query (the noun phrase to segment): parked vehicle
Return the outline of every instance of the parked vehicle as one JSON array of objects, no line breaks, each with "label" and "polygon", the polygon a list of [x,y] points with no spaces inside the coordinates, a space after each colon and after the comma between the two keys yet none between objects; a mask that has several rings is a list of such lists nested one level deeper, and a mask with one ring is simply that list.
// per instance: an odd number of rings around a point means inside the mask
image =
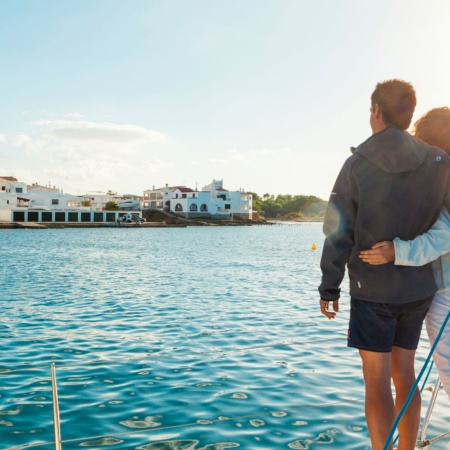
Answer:
[{"label": "parked vehicle", "polygon": [[134,223],[138,225],[145,222],[147,220],[146,219],[139,216],[139,214],[135,213],[128,213],[121,216],[117,219],[118,223],[122,222],[129,223]]}]

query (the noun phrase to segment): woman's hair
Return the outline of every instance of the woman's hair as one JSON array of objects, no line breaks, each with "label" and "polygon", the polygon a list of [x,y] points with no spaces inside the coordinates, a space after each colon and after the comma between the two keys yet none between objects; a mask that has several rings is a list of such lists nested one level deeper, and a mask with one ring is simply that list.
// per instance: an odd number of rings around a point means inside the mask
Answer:
[{"label": "woman's hair", "polygon": [[429,111],[418,120],[414,124],[413,134],[418,138],[429,144],[440,148],[450,154],[450,109],[447,107],[442,107],[438,108],[435,108]]}]

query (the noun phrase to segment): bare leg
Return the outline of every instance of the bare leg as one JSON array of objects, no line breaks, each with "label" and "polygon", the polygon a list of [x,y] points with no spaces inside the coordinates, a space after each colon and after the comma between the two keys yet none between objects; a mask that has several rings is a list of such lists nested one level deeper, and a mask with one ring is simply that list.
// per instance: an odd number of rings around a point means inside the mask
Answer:
[{"label": "bare leg", "polygon": [[[416,379],[414,370],[415,350],[408,350],[393,346],[392,354],[392,376],[396,391],[396,413],[398,414],[403,406]],[[415,449],[420,424],[421,402],[421,396],[418,388],[416,388],[414,395],[399,424],[399,443],[398,450],[411,450]]]},{"label": "bare leg", "polygon": [[[395,410],[391,386],[391,353],[371,352],[372,351],[359,350],[363,365],[363,372],[365,384],[365,406],[366,418],[372,445],[372,450],[382,450],[395,420]],[[393,450],[392,442],[388,449]]]}]

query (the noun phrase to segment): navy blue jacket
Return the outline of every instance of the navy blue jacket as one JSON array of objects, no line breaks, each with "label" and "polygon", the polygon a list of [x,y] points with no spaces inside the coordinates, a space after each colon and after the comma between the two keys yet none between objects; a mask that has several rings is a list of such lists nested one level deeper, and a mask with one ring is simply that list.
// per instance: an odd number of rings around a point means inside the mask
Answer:
[{"label": "navy blue jacket", "polygon": [[321,261],[322,281],[319,290],[322,299],[333,300],[340,298],[340,287],[347,264],[350,282],[350,296],[358,299],[382,303],[398,304],[423,299],[434,294],[437,290],[431,264],[420,267],[401,267],[390,263],[383,265],[370,265],[361,261],[358,255],[360,251],[370,249],[376,242],[395,239],[410,240],[428,230],[438,218],[442,205],[450,209],[450,157],[442,150],[429,145],[405,132],[395,128],[387,128],[362,143],[346,161],[339,174],[329,201],[324,224],[325,242]]}]

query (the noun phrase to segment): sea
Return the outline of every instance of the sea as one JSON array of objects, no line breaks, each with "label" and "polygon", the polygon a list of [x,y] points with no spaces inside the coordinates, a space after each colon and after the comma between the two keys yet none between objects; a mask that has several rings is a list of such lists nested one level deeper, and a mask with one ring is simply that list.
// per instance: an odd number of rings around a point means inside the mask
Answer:
[{"label": "sea", "polygon": [[[358,352],[345,346],[349,309],[347,283],[344,279],[340,313],[332,322],[320,314],[318,304],[319,264],[323,240],[321,223],[285,223],[268,226],[212,226],[179,228],[15,229],[0,230],[1,273],[0,324],[0,449],[54,449],[54,437],[51,365],[55,364],[55,385],[58,396],[62,449],[216,450],[231,449],[371,449],[364,413],[364,389]],[[450,410],[446,396],[440,393],[427,435],[431,438],[450,430]],[[417,361],[417,372],[422,368],[430,347],[423,331]],[[431,450],[448,449],[448,437],[431,445]],[[438,376],[432,369],[427,385],[433,385]],[[432,395],[424,390],[424,411]]]}]

